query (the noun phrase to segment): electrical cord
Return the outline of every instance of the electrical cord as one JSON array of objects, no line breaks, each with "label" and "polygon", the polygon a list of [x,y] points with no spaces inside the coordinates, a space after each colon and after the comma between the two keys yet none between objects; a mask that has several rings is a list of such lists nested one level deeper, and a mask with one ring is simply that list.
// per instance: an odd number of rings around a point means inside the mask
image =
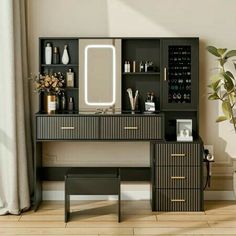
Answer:
[{"label": "electrical cord", "polygon": [[211,162],[214,162],[214,160],[210,157],[211,160],[210,161],[207,157],[208,155],[212,155],[210,154],[208,149],[204,149],[204,148],[203,146],[204,162],[206,163],[206,167],[207,175],[205,184],[203,190],[204,190],[208,187],[210,187],[211,181]]}]

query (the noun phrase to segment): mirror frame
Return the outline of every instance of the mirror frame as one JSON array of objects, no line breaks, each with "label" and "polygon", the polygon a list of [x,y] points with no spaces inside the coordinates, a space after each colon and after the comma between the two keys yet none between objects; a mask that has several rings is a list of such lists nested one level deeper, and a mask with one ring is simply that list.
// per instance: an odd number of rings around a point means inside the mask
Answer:
[{"label": "mirror frame", "polygon": [[[112,45],[101,45],[103,44],[98,45],[94,44],[95,45],[87,45],[85,48],[85,54],[84,73],[84,82],[85,102],[87,105],[94,106],[111,106],[115,104],[116,100],[116,50],[114,46]],[[113,59],[112,68],[112,101],[110,102],[91,102],[89,101],[88,92],[88,53],[89,49],[93,49],[95,48],[101,49],[103,48],[107,48],[112,50],[112,61]]]}]

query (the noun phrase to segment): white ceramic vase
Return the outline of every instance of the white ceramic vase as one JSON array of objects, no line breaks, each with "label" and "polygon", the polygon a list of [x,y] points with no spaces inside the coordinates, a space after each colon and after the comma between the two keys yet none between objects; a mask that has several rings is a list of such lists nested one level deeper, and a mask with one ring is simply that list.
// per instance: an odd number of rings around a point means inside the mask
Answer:
[{"label": "white ceramic vase", "polygon": [[65,44],[63,53],[62,58],[62,63],[64,64],[68,64],[69,62],[69,56],[67,48],[69,46],[66,45]]}]

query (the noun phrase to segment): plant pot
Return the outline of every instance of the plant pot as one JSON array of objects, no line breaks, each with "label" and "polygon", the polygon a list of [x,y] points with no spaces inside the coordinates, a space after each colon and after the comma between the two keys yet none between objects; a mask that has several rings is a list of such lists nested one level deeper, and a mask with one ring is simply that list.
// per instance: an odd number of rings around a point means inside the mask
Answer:
[{"label": "plant pot", "polygon": [[47,95],[46,98],[46,112],[49,114],[54,114],[56,111],[56,107],[57,99],[56,95]]}]

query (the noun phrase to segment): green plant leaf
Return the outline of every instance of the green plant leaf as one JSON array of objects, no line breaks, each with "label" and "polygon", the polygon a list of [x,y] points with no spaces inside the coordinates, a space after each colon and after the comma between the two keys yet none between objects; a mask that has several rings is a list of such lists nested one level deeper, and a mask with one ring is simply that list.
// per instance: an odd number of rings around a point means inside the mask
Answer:
[{"label": "green plant leaf", "polygon": [[229,119],[225,116],[219,116],[216,120],[216,122],[221,122]]},{"label": "green plant leaf", "polygon": [[231,50],[227,52],[224,57],[226,60],[231,57],[232,57],[236,56],[236,50]]},{"label": "green plant leaf", "polygon": [[221,56],[218,52],[216,47],[212,46],[209,46],[206,48],[208,51],[209,52],[215,56],[217,57],[221,57]]},{"label": "green plant leaf", "polygon": [[[219,86],[219,83],[221,82],[221,80],[216,81],[215,83],[212,83],[212,88],[214,91],[218,91],[220,86]],[[218,87],[219,86],[219,87]]]},{"label": "green plant leaf", "polygon": [[222,74],[216,74],[212,76],[210,80],[211,80],[212,83],[214,83],[222,79],[223,79]]},{"label": "green plant leaf", "polygon": [[228,101],[224,101],[223,103],[222,101],[222,110],[225,116],[229,119],[231,118],[231,106],[229,102]]},{"label": "green plant leaf", "polygon": [[224,72],[221,74],[224,76],[225,82],[225,88],[227,91],[231,91],[234,87],[234,84],[230,76],[229,76]]},{"label": "green plant leaf", "polygon": [[216,93],[214,93],[209,96],[208,97],[209,100],[218,100],[219,98],[218,94]]},{"label": "green plant leaf", "polygon": [[218,48],[217,51],[221,56],[228,50],[225,48]]},{"label": "green plant leaf", "polygon": [[233,79],[235,79],[233,75],[230,71],[226,71],[225,73],[230,77]]}]

